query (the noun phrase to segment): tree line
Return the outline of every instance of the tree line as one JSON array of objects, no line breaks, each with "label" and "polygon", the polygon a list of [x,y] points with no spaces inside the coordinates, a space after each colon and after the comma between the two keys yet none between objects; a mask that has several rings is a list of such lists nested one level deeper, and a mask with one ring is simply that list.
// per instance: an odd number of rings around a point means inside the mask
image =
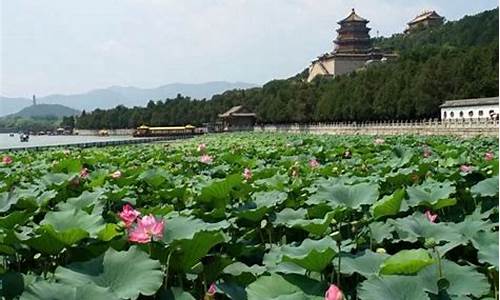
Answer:
[{"label": "tree line", "polygon": [[498,96],[498,8],[473,16],[468,16],[456,22],[449,22],[438,28],[428,29],[408,35],[397,34],[389,38],[374,39],[375,46],[396,51],[400,55],[396,61],[375,64],[353,73],[332,78],[319,77],[310,83],[305,82],[307,70],[289,79],[270,81],[261,87],[243,90],[233,90],[214,96],[209,100],[198,100],[179,95],[175,98],[162,101],[150,101],[146,107],[129,108],[122,106],[107,110],[97,109],[89,113],[84,111],[76,120],[76,127],[89,129],[110,128],[132,128],[145,124],[152,126],[181,125],[189,124],[198,125],[217,120],[217,115],[236,105],[244,105],[256,113],[259,123],[298,123],[329,121],[357,121],[434,118],[439,116],[439,105],[446,100]]}]

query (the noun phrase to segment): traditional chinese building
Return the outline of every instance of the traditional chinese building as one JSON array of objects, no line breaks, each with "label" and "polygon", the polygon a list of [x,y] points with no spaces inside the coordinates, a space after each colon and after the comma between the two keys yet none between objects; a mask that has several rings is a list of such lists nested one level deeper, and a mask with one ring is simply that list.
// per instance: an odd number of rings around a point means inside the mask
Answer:
[{"label": "traditional chinese building", "polygon": [[235,106],[223,113],[218,115],[218,116],[222,122],[218,124],[223,128],[217,128],[216,131],[238,131],[253,130],[256,120],[256,114],[250,111],[242,105],[238,105],[240,106]]},{"label": "traditional chinese building", "polygon": [[444,21],[444,17],[440,16],[436,11],[425,11],[415,17],[414,19],[407,23],[408,26],[404,33],[410,33],[419,30],[423,29],[421,28],[436,27],[442,25]]},{"label": "traditional chinese building", "polygon": [[332,52],[324,54],[312,62],[309,68],[308,82],[312,81],[318,75],[334,76],[349,73],[365,66],[367,62],[378,61],[384,61],[391,58],[395,58],[396,54],[382,53],[379,49],[373,49],[369,33],[370,29],[366,26],[369,21],[356,14],[353,8],[351,14],[344,19],[339,21],[340,28],[337,30],[338,36],[334,42],[335,46]]}]

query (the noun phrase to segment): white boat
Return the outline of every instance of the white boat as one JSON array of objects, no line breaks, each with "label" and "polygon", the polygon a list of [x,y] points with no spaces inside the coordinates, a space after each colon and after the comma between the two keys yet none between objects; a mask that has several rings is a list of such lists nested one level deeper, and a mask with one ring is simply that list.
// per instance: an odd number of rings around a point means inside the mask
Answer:
[{"label": "white boat", "polygon": [[20,141],[23,142],[28,142],[29,140],[29,136],[28,134],[24,134],[24,133],[20,135]]}]

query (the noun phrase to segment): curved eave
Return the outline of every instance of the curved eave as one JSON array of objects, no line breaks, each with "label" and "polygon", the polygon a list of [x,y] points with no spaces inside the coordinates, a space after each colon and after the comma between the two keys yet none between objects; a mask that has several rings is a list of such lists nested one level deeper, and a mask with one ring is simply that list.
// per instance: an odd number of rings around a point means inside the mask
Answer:
[{"label": "curved eave", "polygon": [[366,24],[370,22],[367,20],[342,20],[338,22],[337,23],[337,24],[342,25],[346,23],[362,23]]},{"label": "curved eave", "polygon": [[360,28],[353,30],[350,28],[344,28],[340,27],[342,28],[336,29],[336,30],[337,33],[341,34],[353,32],[351,33],[367,33],[372,29],[368,27]]},{"label": "curved eave", "polygon": [[421,17],[416,17],[416,18],[407,23],[407,25],[411,25],[422,22],[426,20],[437,20],[444,21],[444,17],[440,16],[429,16],[423,17],[419,16]]}]

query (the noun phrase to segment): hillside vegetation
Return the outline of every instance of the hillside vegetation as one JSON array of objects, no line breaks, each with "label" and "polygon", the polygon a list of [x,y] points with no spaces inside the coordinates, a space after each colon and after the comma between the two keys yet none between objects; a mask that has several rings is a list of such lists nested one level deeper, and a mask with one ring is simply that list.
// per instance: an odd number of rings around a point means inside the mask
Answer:
[{"label": "hillside vegetation", "polygon": [[198,124],[215,120],[218,114],[235,105],[244,104],[257,113],[260,123],[277,123],[331,121],[359,121],[393,119],[416,119],[438,117],[440,104],[446,100],[476,97],[498,96],[498,8],[472,16],[467,16],[458,21],[448,22],[438,29],[429,29],[409,35],[397,34],[389,38],[374,39],[374,45],[383,48],[391,48],[400,54],[398,61],[371,66],[366,70],[332,78],[319,78],[310,84],[303,81],[306,71],[286,80],[276,80],[269,82],[262,87],[244,90],[233,90],[213,97],[207,101],[194,101],[188,97],[178,97],[155,102],[150,101],[147,107],[126,108],[122,106],[109,110],[97,110],[91,113],[85,113],[76,121],[79,128],[113,128],[134,127],[143,123],[151,125]]},{"label": "hillside vegetation", "polygon": [[60,125],[61,119],[65,119],[70,116],[77,115],[80,113],[79,111],[59,104],[39,104],[23,108],[19,112],[0,118],[0,132],[28,131],[42,131],[53,130]]},{"label": "hillside vegetation", "polygon": [[61,117],[74,115],[79,114],[79,111],[69,107],[63,105],[57,104],[40,104],[36,105],[32,105],[21,110],[12,116],[25,117],[43,117],[48,116]]},{"label": "hillside vegetation", "polygon": [[0,133],[14,132],[23,131],[31,131],[35,132],[42,131],[51,131],[60,126],[61,119],[54,116],[23,117],[19,116],[9,116],[0,118]]}]

